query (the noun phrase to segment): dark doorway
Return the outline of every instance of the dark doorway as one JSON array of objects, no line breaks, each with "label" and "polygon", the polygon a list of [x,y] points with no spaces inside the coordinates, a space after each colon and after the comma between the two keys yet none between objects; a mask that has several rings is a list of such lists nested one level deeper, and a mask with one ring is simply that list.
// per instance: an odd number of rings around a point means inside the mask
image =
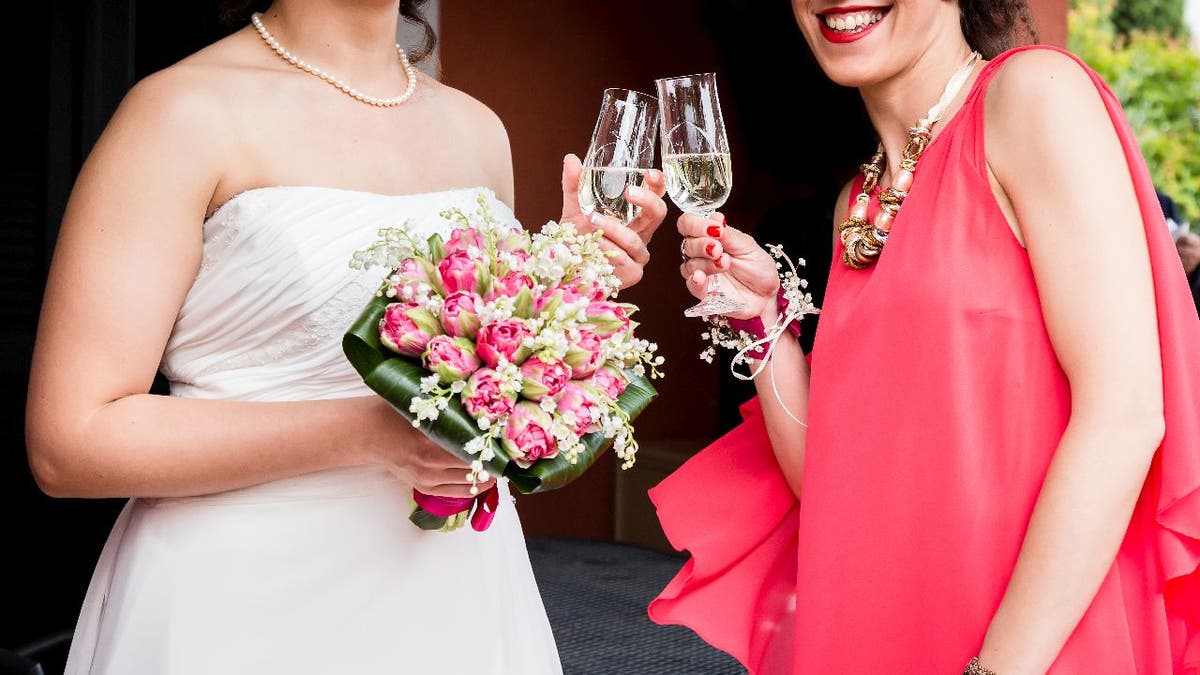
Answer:
[{"label": "dark doorway", "polygon": [[[137,3],[133,0],[58,0],[48,3],[20,3],[1,48],[5,62],[12,65],[0,139],[5,161],[0,170],[0,467],[0,516],[4,533],[0,548],[0,649],[17,649],[73,627],[92,567],[122,501],[55,500],[41,494],[26,465],[23,423],[29,364],[46,273],[63,208],[80,165],[127,89],[140,77],[168,65],[223,34],[212,0]],[[51,655],[46,661],[49,673],[61,655]]]}]

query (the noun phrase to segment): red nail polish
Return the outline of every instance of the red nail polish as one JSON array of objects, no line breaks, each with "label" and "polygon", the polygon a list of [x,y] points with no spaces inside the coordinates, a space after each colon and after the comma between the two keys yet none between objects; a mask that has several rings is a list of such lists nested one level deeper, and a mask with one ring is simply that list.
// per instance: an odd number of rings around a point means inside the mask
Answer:
[{"label": "red nail polish", "polygon": [[717,238],[721,237],[721,227],[718,225],[710,225],[707,229],[707,233],[710,237]]},{"label": "red nail polish", "polygon": [[705,250],[707,256],[712,257],[714,253],[716,244],[715,242],[711,242],[706,245]]}]

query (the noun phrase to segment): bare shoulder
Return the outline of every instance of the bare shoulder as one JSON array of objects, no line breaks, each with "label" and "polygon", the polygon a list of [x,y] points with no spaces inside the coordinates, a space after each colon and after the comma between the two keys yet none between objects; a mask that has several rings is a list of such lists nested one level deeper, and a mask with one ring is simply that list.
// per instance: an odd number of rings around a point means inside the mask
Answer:
[{"label": "bare shoulder", "polygon": [[113,125],[122,125],[133,121],[141,134],[164,134],[175,137],[176,142],[192,147],[212,147],[228,135],[232,107],[254,67],[254,60],[243,57],[242,38],[236,34],[209,46],[160,71],[154,73],[141,80],[127,93],[114,117]]},{"label": "bare shoulder", "polygon": [[429,86],[435,93],[444,112],[450,115],[452,121],[462,126],[463,130],[476,137],[483,137],[507,146],[508,138],[507,132],[499,116],[488,106],[465,92],[427,77],[422,76],[421,84]]},{"label": "bare shoulder", "polygon": [[233,112],[255,81],[262,81],[253,72],[262,70],[248,54],[243,36],[235,34],[141,80],[126,94],[85,163],[82,183],[103,185],[103,191],[111,191],[120,176],[141,182],[143,188],[168,177],[187,180],[172,187],[178,199],[199,207],[200,214],[236,154],[238,137]]},{"label": "bare shoulder", "polygon": [[[1059,51],[1048,49],[1034,49],[1015,54],[1000,67],[989,86],[986,99],[987,128],[1002,132],[1029,133],[1048,123],[1069,123],[1075,115],[1095,116],[1104,113],[1104,105],[1096,86],[1087,70],[1073,58]],[[1026,126],[1030,121],[1042,121],[1031,130]]]},{"label": "bare shoulder", "polygon": [[491,186],[502,200],[511,205],[513,201],[513,177],[511,148],[507,131],[500,117],[484,103],[462,91],[432,79],[423,77],[422,85],[426,84],[435,97],[437,106],[445,121],[465,147],[479,154],[478,160],[484,165],[493,182]]}]

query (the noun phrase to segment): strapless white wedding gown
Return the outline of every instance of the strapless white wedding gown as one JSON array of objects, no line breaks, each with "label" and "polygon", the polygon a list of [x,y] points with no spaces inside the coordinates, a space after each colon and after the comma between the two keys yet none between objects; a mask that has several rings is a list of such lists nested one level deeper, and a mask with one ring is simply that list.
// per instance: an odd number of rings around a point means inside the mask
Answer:
[{"label": "strapless white wedding gown", "polygon": [[[360,673],[440,675],[535,675],[561,673],[557,652],[529,562],[517,515],[506,493],[494,523],[488,532],[426,533],[408,523],[410,489],[381,468],[367,467],[317,473],[225,493],[187,498],[131,500],[122,512],[102,553],[84,603],[66,670],[67,675],[322,675]],[[437,213],[453,205],[472,210],[481,191],[506,218],[512,214],[489,190],[468,189],[399,196],[323,188],[277,187],[246,191],[224,204],[204,225],[203,262],[178,318],[161,364],[176,397],[259,401],[306,400],[371,395],[340,351],[341,336],[377,287],[383,270],[357,271],[347,267],[351,254],[374,240],[378,228],[407,222],[423,236],[445,227]]]}]

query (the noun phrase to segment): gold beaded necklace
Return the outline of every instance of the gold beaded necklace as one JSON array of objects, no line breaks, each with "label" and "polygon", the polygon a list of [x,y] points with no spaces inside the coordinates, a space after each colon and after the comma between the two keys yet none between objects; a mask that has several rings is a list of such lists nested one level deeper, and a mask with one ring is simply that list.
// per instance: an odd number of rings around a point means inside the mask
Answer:
[{"label": "gold beaded necklace", "polygon": [[887,241],[890,229],[912,185],[918,161],[930,142],[934,125],[940,120],[981,58],[980,52],[972,52],[969,58],[950,78],[939,100],[917,124],[908,130],[908,140],[903,149],[899,170],[892,185],[882,190],[879,196],[881,207],[873,222],[868,221],[868,211],[871,195],[880,187],[878,181],[886,167],[886,154],[881,142],[869,163],[861,165],[860,169],[864,177],[863,188],[839,229],[840,238],[845,248],[842,258],[843,263],[852,269],[865,269],[875,262]]}]

